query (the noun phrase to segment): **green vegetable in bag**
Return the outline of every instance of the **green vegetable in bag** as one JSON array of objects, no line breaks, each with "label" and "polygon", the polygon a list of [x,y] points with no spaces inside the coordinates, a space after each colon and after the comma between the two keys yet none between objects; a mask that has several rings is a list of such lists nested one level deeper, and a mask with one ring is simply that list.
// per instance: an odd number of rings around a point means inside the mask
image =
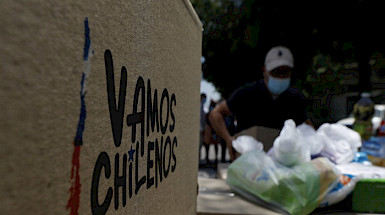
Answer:
[{"label": "green vegetable in bag", "polygon": [[262,151],[253,151],[242,155],[229,166],[227,182],[231,187],[245,197],[252,201],[260,203],[265,202],[269,208],[275,207],[294,215],[307,214],[316,209],[323,198],[338,181],[339,177],[339,172],[327,158],[318,158],[314,160],[302,163],[290,168],[286,167],[275,162]]}]

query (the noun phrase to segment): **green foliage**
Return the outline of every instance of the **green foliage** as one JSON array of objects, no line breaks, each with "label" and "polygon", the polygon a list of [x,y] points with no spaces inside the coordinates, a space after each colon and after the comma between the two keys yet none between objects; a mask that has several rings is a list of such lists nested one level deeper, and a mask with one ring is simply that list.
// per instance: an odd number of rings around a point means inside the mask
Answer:
[{"label": "green foliage", "polygon": [[289,47],[293,52],[295,59],[294,84],[298,86],[312,86],[313,91],[308,91],[309,95],[322,94],[326,88],[334,92],[338,92],[338,84],[341,80],[337,77],[319,87],[314,88],[311,83],[307,83],[307,77],[312,68],[313,57],[319,53],[323,53],[338,62],[354,61],[359,63],[358,71],[360,75],[360,90],[367,88],[369,83],[367,63],[371,54],[375,51],[385,52],[385,34],[382,30],[382,13],[380,5],[367,0],[344,0],[338,1],[326,0],[317,3],[312,1],[299,5],[292,1],[280,0],[276,1],[244,0],[191,0],[204,25],[203,40],[203,55],[206,59],[203,69],[203,77],[212,82],[225,98],[235,89],[245,83],[254,81],[262,78],[262,69],[266,52],[273,46],[282,45]]}]

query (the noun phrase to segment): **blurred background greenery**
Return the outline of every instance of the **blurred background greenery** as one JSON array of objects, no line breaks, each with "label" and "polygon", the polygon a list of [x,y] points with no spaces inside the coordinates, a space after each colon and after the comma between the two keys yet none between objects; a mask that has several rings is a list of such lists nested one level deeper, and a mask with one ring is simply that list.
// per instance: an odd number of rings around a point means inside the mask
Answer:
[{"label": "blurred background greenery", "polygon": [[242,85],[262,78],[262,71],[265,55],[271,47],[279,45],[286,46],[291,49],[294,55],[295,64],[292,85],[302,91],[309,105],[308,111],[316,127],[325,122],[334,122],[345,117],[351,112],[353,104],[359,99],[360,93],[366,91],[372,93],[372,99],[377,103],[384,103],[385,75],[385,33],[382,29],[385,19],[380,2],[367,0],[313,1],[234,0],[190,0],[203,24],[203,56],[205,60],[202,67],[204,80],[212,82],[225,99],[237,88]]}]

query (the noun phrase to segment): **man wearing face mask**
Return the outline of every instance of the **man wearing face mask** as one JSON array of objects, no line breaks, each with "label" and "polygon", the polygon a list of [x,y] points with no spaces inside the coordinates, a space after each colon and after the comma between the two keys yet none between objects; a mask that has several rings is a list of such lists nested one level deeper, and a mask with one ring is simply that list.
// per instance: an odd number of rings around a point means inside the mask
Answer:
[{"label": "man wearing face mask", "polygon": [[226,142],[229,149],[231,160],[234,160],[235,156],[231,143],[234,138],[228,133],[223,117],[231,113],[235,115],[237,122],[237,133],[253,126],[261,126],[270,128],[281,129],[286,119],[293,119],[298,125],[306,121],[309,123],[307,119],[305,102],[301,93],[294,89],[289,87],[291,79],[292,71],[294,64],[293,56],[290,50],[285,47],[279,46],[271,49],[266,56],[263,71],[264,79],[251,84],[248,84],[238,89],[225,101],[221,103],[210,113],[209,118],[212,126],[216,131]]}]

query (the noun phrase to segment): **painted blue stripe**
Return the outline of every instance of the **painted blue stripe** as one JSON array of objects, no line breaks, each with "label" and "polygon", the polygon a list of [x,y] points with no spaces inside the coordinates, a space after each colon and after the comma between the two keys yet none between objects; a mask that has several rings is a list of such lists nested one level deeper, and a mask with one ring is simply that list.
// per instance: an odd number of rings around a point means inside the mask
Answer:
[{"label": "painted blue stripe", "polygon": [[[85,126],[86,112],[85,98],[85,94],[86,93],[82,94],[84,87],[86,77],[84,71],[82,74],[81,84],[80,82],[81,87],[80,94],[81,106],[80,111],[78,124],[75,138],[74,139],[75,145],[79,146],[83,144],[83,139],[82,137]],[[85,29],[85,36],[84,53],[83,57],[84,61],[87,61],[89,56],[88,56],[91,43],[90,36],[90,30],[88,26],[88,19],[86,18],[84,23]]]},{"label": "painted blue stripe", "polygon": [[[77,128],[76,135],[74,139],[75,143],[75,145],[82,145],[83,143],[83,139],[82,137],[85,126],[86,113],[85,96],[84,94],[83,96],[80,90],[81,105],[79,119]],[[82,75],[81,88],[83,88],[83,84],[85,79],[85,74],[83,73]]]},{"label": "painted blue stripe", "polygon": [[90,30],[88,24],[88,18],[86,18],[84,22],[85,30],[85,37],[84,52],[83,57],[84,61],[87,61],[89,56],[87,55],[89,55],[89,51],[91,43],[90,36]]}]

